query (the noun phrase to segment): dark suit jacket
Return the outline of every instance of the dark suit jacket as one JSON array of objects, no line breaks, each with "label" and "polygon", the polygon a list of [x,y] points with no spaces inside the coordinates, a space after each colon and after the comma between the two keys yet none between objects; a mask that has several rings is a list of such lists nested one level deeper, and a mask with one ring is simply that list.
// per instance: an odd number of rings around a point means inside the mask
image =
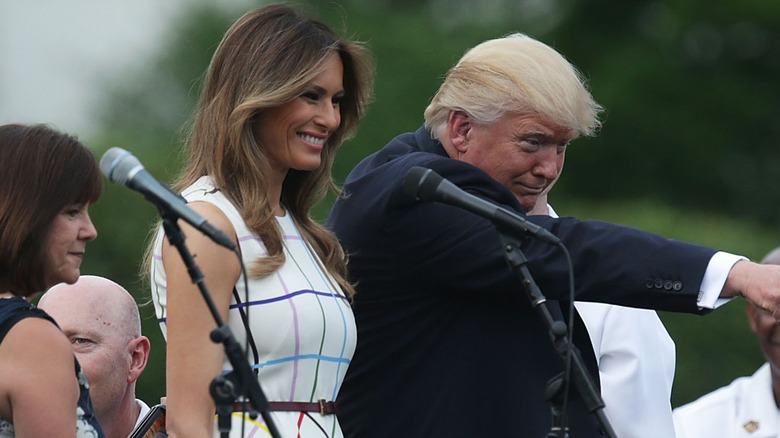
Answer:
[{"label": "dark suit jacket", "polygon": [[[340,406],[340,421],[346,436],[364,438],[401,437],[545,437],[551,426],[550,408],[543,396],[548,380],[563,369],[545,324],[530,304],[516,274],[508,267],[497,230],[489,221],[458,208],[436,203],[418,202],[403,191],[400,184],[412,166],[427,166],[467,191],[524,215],[522,208],[510,192],[478,168],[447,157],[440,143],[424,129],[401,135],[357,165],[343,186],[347,197],[336,202],[326,224],[335,231],[349,255],[350,279],[358,283],[354,306],[358,330],[357,349],[338,399]],[[668,239],[638,230],[596,221],[531,216],[527,219],[557,234],[572,255],[578,299],[675,311],[699,312],[696,301],[704,271],[715,250]],[[534,279],[548,299],[551,312],[561,318],[560,308],[568,305],[568,267],[561,249],[529,238],[521,246]],[[571,436],[578,438],[600,436],[597,423],[575,396],[568,407]],[[594,376],[598,373],[586,331],[575,320],[575,340]]]}]

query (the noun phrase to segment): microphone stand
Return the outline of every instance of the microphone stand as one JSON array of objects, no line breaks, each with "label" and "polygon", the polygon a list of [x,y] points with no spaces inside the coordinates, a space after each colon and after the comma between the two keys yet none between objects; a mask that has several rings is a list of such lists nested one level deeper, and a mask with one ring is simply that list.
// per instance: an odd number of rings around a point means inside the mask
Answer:
[{"label": "microphone stand", "polygon": [[583,400],[588,411],[595,414],[604,432],[608,438],[618,438],[603,411],[604,403],[595,387],[593,380],[586,368],[577,348],[567,336],[566,325],[563,321],[555,321],[547,307],[543,305],[547,300],[534,281],[527,267],[527,260],[520,248],[519,240],[515,237],[518,233],[522,238],[524,233],[516,230],[497,227],[505,253],[505,257],[513,271],[519,277],[532,306],[536,309],[548,328],[551,339],[566,368],[570,356],[572,375],[568,377],[562,374],[557,376],[550,380],[545,396],[551,406],[553,421],[552,429],[546,438],[568,438],[568,428],[565,423],[565,391],[568,387],[566,379],[570,378]]},{"label": "microphone stand", "polygon": [[[193,257],[184,243],[185,237],[177,223],[178,217],[172,212],[158,205],[165,233],[170,243],[177,248],[186,266],[193,283],[197,285],[218,327],[212,331],[210,337],[213,342],[223,344],[225,354],[233,367],[232,371],[224,375],[217,376],[210,385],[210,392],[215,402],[217,414],[217,424],[222,438],[227,438],[231,427],[231,418],[235,400],[240,396],[245,396],[254,408],[261,414],[272,437],[281,438],[270,414],[270,405],[261,389],[258,380],[250,367],[244,351],[233,335],[230,329],[223,321],[212,299],[203,282],[204,278]],[[256,418],[257,412],[250,410],[250,417]]]},{"label": "microphone stand", "polygon": [[553,377],[548,383],[544,396],[550,405],[552,417],[552,427],[546,438],[568,438],[568,427],[566,424],[566,396],[568,389],[568,383],[565,377],[565,371]]}]

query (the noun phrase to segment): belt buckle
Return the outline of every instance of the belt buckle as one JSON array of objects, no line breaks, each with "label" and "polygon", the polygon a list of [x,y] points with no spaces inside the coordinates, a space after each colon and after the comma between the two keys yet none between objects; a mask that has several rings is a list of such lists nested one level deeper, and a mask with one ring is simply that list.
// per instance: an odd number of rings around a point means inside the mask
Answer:
[{"label": "belt buckle", "polygon": [[320,415],[325,416],[326,414],[325,410],[326,406],[326,400],[324,399],[319,399],[318,402]]}]

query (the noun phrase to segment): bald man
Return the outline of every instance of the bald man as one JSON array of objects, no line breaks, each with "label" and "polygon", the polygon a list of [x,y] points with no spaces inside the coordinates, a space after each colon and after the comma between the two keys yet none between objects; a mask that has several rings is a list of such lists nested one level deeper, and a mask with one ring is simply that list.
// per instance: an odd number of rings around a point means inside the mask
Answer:
[{"label": "bald man", "polygon": [[134,427],[149,410],[148,405],[135,397],[135,384],[147,364],[150,350],[150,342],[141,332],[140,315],[134,298],[121,286],[106,278],[82,275],[73,285],[61,283],[48,290],[40,300],[38,306],[52,316],[70,341],[74,352],[83,369],[90,386],[89,390],[96,416],[108,438],[126,438]]},{"label": "bald man", "polygon": [[[746,300],[746,309],[751,330],[756,334],[762,351],[767,361],[751,376],[739,377],[729,385],[718,389],[674,410],[674,418],[677,438],[740,438],[747,437],[764,438],[780,436],[780,323],[767,311],[761,309]],[[771,251],[762,259],[761,263],[780,265],[780,246]]]}]

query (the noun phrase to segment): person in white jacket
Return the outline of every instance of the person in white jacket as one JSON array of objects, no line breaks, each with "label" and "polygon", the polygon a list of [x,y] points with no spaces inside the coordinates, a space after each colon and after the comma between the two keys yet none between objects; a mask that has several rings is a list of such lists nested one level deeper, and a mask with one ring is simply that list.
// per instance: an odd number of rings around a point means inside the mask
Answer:
[{"label": "person in white jacket", "polygon": [[[673,413],[677,438],[772,438],[780,436],[780,365],[780,322],[776,321],[769,313],[747,301],[746,308],[751,329],[756,333],[762,350],[767,360],[752,376],[739,377],[727,386],[718,389],[674,410]],[[780,246],[765,256],[761,263],[768,264],[780,264]]]},{"label": "person in white jacket", "polygon": [[[621,438],[675,438],[675,432],[670,399],[675,370],[676,349],[674,343],[657,314],[654,310],[633,308],[601,303],[576,301],[575,305],[588,331],[598,365],[601,395],[605,405],[604,412],[617,436]],[[543,214],[559,217],[547,201],[547,194],[543,194],[530,214]]]}]

